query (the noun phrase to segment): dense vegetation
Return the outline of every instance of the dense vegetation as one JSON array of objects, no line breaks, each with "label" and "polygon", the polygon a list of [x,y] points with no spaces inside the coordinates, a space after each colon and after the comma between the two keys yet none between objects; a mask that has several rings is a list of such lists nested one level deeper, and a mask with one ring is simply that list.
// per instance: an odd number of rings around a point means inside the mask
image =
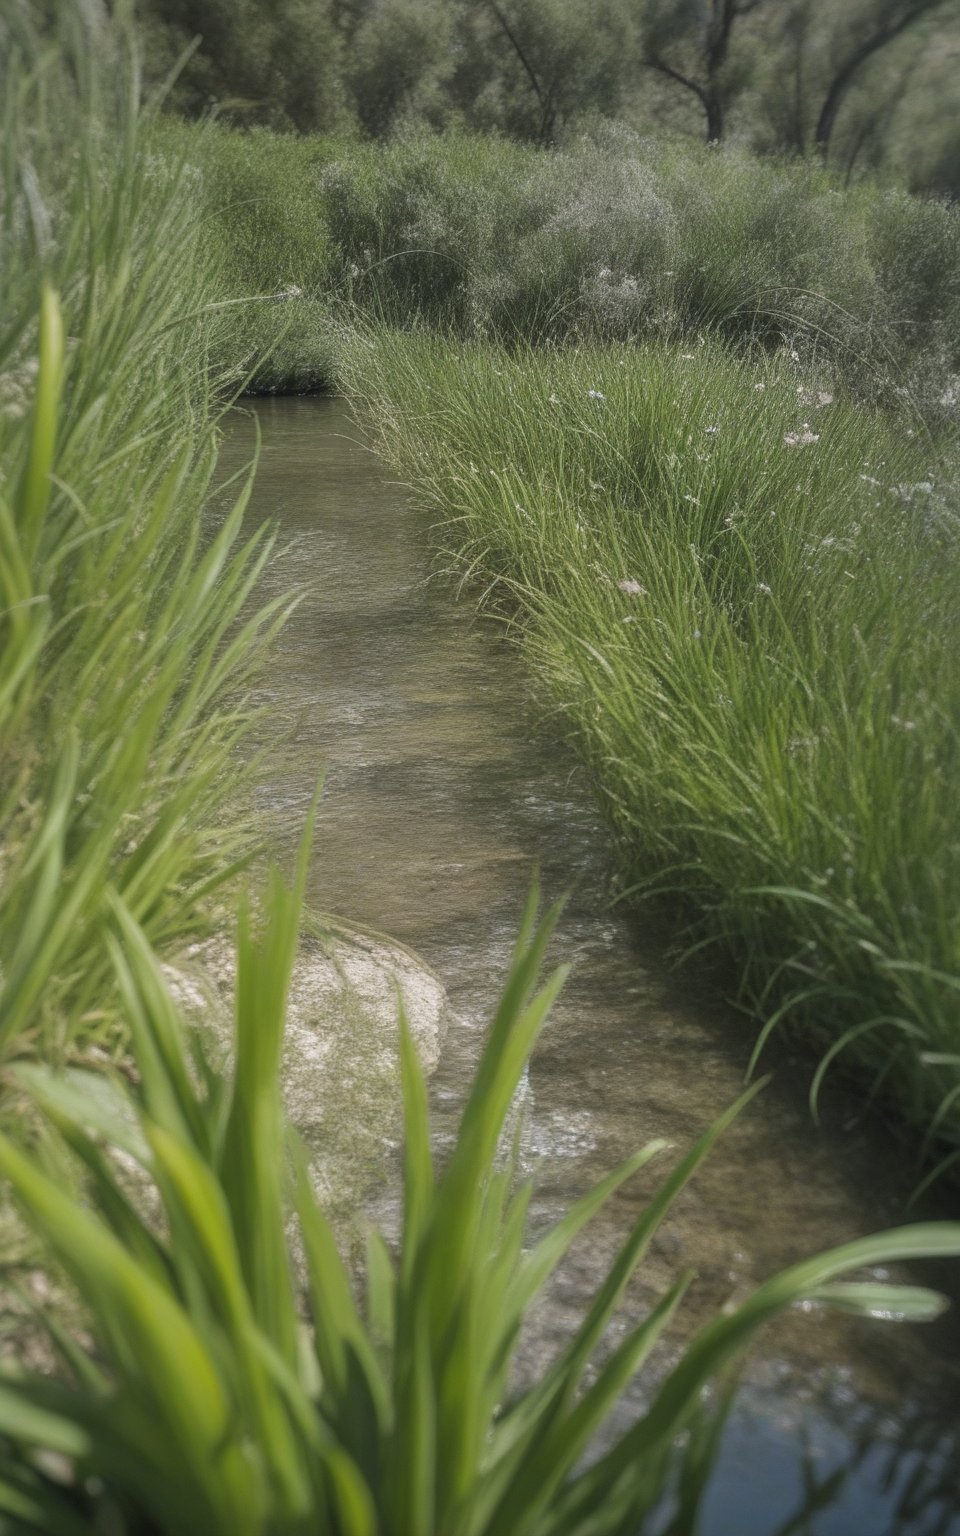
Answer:
[{"label": "dense vegetation", "polygon": [[166,153],[188,154],[207,210],[212,256],[236,295],[266,295],[265,301],[238,309],[240,350],[272,349],[255,376],[261,388],[301,388],[335,380],[335,320],[350,323],[355,307],[393,325],[425,323],[467,338],[527,342],[681,340],[707,330],[743,344],[794,347],[808,361],[842,376],[867,398],[903,401],[933,423],[955,413],[960,365],[960,216],[947,204],[868,186],[843,194],[830,174],[812,166],[765,162],[739,153],[652,145],[624,128],[607,128],[561,152],[546,152],[473,136],[416,137],[383,147],[255,132],[210,131],[200,147],[185,150],[182,130],[167,124],[160,142]]},{"label": "dense vegetation", "polygon": [[[685,200],[698,183],[667,157],[654,167],[673,244],[646,253],[657,304],[631,305],[646,194],[639,192],[607,278],[592,269],[617,225],[608,202],[563,240],[553,219],[596,180],[590,146],[559,159],[494,145],[475,188],[519,221],[502,244],[512,298],[500,309],[480,213],[465,218],[460,281],[437,244],[459,214],[446,157],[482,157],[473,139],[399,147],[382,162],[363,148],[163,126],[140,113],[124,37],[88,7],[56,8],[22,5],[2,18],[4,144],[0,238],[0,1044],[4,1057],[0,1166],[28,1224],[86,1308],[84,1331],[48,1316],[58,1375],[0,1366],[0,1522],[13,1532],[209,1532],[554,1536],[635,1530],[666,1498],[677,1534],[691,1532],[738,1357],[759,1324],[800,1298],[921,1320],[940,1310],[931,1292],[837,1278],[896,1258],[960,1254],[956,1225],[907,1227],[796,1265],[700,1332],[653,1395],[649,1411],[592,1466],[581,1455],[683,1296],[686,1274],[592,1372],[592,1356],[652,1234],[738,1104],[678,1163],[642,1213],[565,1350],[523,1396],[509,1397],[509,1366],[525,1311],[574,1236],[612,1190],[662,1149],[643,1148],[525,1252],[526,1191],[497,1153],[505,1114],[562,975],[536,981],[550,929],[529,905],[503,998],[444,1171],[433,1171],[424,1083],[408,1040],[402,1046],[406,1130],[403,1231],[396,1256],[374,1235],[360,1304],[282,1118],[277,1070],[310,838],[292,892],[275,876],[260,910],[241,907],[233,1068],[207,1062],[168,994],[158,959],[224,920],[225,894],[251,856],[254,832],[237,799],[237,747],[248,719],[243,691],[277,615],[250,607],[269,537],[240,534],[248,477],[211,498],[220,410],[245,379],[343,379],[423,494],[457,516],[456,554],[494,577],[576,732],[641,872],[668,873],[740,960],[753,1002],[805,1005],[841,1044],[875,1038],[933,1132],[955,1138],[951,930],[956,865],[937,790],[955,774],[954,645],[946,603],[956,549],[934,441],[904,405],[919,394],[949,418],[956,358],[955,263],[921,272],[921,229],[953,251],[950,214],[899,198],[908,259],[884,267],[882,222],[869,198],[848,204],[864,286],[843,263],[827,296],[797,307],[796,232],[777,222],[759,265],[744,237],[728,288],[706,240],[690,269],[663,269],[664,250],[682,256]],[[816,176],[763,169],[736,217],[832,193]],[[825,326],[847,284],[868,312],[859,355]],[[289,1245],[288,1182],[307,1261],[310,1318],[303,1317]],[[711,160],[718,220],[743,166]],[[441,210],[411,264],[409,208]],[[627,293],[606,310],[588,292],[593,276]],[[811,244],[805,271],[828,273],[827,248]],[[540,268],[555,243],[564,259],[555,285]],[[414,332],[362,329],[378,311]],[[813,972],[808,997],[790,989],[803,965]],[[411,179],[391,206],[393,167]]]},{"label": "dense vegetation", "polygon": [[417,127],[473,130],[553,145],[601,120],[618,119],[648,137],[733,142],[764,152],[799,156],[813,151],[847,176],[880,172],[921,189],[957,194],[959,10],[955,0],[849,0],[827,7],[810,0],[532,0],[276,0],[268,7],[247,0],[136,0],[147,46],[147,72],[160,79],[190,42],[200,42],[175,87],[175,102],[191,115],[215,107],[236,122],[315,132],[347,132],[380,139]]},{"label": "dense vegetation", "polygon": [[949,807],[960,788],[960,655],[954,618],[959,534],[954,491],[945,498],[930,440],[852,404],[786,357],[746,364],[719,345],[511,353],[431,339],[379,335],[359,352],[352,384],[387,453],[436,515],[447,552],[510,617],[521,614],[528,651],[579,746],[619,836],[628,893],[677,893],[690,921],[687,951],[720,953],[736,962],[739,999],[768,1031],[782,1021],[801,1028],[823,1054],[812,1092],[814,1109],[823,1072],[838,1058],[885,1092],[926,1132],[920,1157],[941,1137],[951,1158],[960,1144],[957,1007],[960,852]]}]

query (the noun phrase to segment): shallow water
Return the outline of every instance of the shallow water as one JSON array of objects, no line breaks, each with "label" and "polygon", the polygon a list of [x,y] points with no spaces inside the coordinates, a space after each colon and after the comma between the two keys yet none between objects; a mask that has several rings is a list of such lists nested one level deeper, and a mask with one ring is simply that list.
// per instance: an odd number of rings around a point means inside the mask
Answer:
[{"label": "shallow water", "polygon": [[[752,1034],[704,978],[670,972],[659,932],[609,906],[609,841],[571,754],[544,724],[522,662],[501,635],[431,573],[429,528],[358,438],[340,403],[305,398],[257,404],[264,443],[251,515],[278,517],[286,547],[263,581],[270,593],[302,585],[305,599],[278,644],[260,695],[270,714],[259,796],[278,849],[296,842],[318,774],[327,775],[309,896],[314,903],[403,940],[422,955],[446,983],[456,1017],[432,1089],[439,1138],[448,1138],[505,965],[535,861],[548,899],[570,892],[557,950],[576,967],[530,1070],[524,1154],[537,1171],[534,1221],[545,1223],[638,1144],[662,1135],[684,1148],[740,1090]],[[846,1473],[829,1507],[788,1528],[821,1536],[960,1536],[960,1379],[953,1322],[923,1330],[795,1311],[768,1330],[754,1350],[709,1496],[703,1536],[770,1536],[802,1508],[811,1482]],[[685,1332],[721,1304],[799,1257],[904,1219],[902,1161],[878,1127],[849,1126],[849,1105],[835,1096],[827,1129],[813,1130],[804,1100],[807,1072],[780,1056],[775,1079],[726,1138],[678,1204],[629,1295],[624,1326],[684,1267],[700,1274],[680,1329],[653,1361],[653,1376],[673,1358]],[[568,1332],[656,1178],[656,1163],[607,1209],[565,1266],[524,1339],[524,1363],[534,1368]],[[253,442],[253,424],[240,417],[224,450],[230,464]],[[959,1293],[960,1283],[940,1266],[934,1280]],[[624,1414],[643,1401],[643,1383]]]}]

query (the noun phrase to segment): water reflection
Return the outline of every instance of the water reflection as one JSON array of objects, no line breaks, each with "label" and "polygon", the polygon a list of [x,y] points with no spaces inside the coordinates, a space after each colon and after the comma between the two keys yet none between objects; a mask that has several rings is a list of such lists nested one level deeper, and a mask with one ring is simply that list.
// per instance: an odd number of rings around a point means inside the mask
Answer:
[{"label": "water reflection", "polygon": [[[258,405],[264,450],[252,515],[279,515],[290,548],[266,575],[271,590],[304,583],[310,593],[283,637],[262,692],[270,720],[260,798],[279,848],[296,840],[318,771],[327,770],[324,810],[310,890],[313,901],[408,942],[441,974],[457,1016],[432,1090],[439,1139],[448,1139],[507,958],[534,859],[550,896],[573,890],[561,925],[560,948],[577,966],[531,1072],[524,1153],[539,1182],[533,1220],[542,1225],[643,1140],[662,1135],[683,1147],[738,1093],[751,1035],[701,979],[673,976],[663,963],[663,936],[608,909],[605,834],[569,752],[552,736],[517,658],[502,639],[430,576],[426,525],[360,446],[341,405],[296,399]],[[923,1330],[796,1313],[768,1331],[751,1359],[708,1500],[704,1536],[768,1536],[777,1529],[828,1536],[958,1536],[957,1442],[960,1402],[953,1321]],[[684,1336],[716,1308],[799,1256],[903,1220],[901,1158],[873,1131],[842,1129],[847,1109],[835,1103],[833,1128],[818,1136],[811,1129],[799,1077],[782,1057],[775,1081],[679,1202],[627,1298],[631,1316],[648,1307],[679,1269],[692,1264],[700,1276],[679,1334],[658,1351],[653,1374],[675,1359]],[[654,1180],[652,1169],[617,1199],[570,1255],[523,1341],[525,1368],[535,1370],[566,1335]],[[226,454],[238,459],[254,434],[241,419]],[[644,1399],[641,1386],[621,1411],[635,1412]]]}]

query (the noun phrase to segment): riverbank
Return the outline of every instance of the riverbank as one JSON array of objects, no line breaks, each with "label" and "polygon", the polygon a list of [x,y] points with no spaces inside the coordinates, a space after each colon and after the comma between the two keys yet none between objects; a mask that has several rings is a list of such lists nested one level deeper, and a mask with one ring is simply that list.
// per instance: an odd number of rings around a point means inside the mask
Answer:
[{"label": "riverbank", "polygon": [[271,549],[269,530],[241,531],[251,466],[237,477],[214,530],[202,523],[217,460],[223,381],[210,359],[223,341],[223,291],[201,257],[190,181],[146,151],[147,124],[131,93],[103,85],[112,70],[118,83],[131,66],[122,36],[105,30],[99,44],[105,76],[96,79],[81,28],[64,25],[63,53],[48,56],[25,17],[5,56],[10,111],[3,170],[0,251],[4,328],[0,351],[0,817],[0,1053],[6,1058],[32,1053],[49,1062],[116,1059],[127,1047],[108,943],[121,901],[156,948],[166,951],[202,938],[227,921],[226,894],[257,849],[257,831],[245,810],[235,751],[249,720],[244,695],[282,610],[246,606]]},{"label": "riverbank", "polygon": [[513,353],[381,332],[358,347],[350,386],[383,451],[434,518],[444,560],[511,621],[549,698],[585,761],[617,837],[625,897],[668,896],[686,923],[679,947],[727,961],[739,1001],[764,1030],[785,1026],[819,1050],[810,1105],[833,1064],[857,1071],[869,1095],[894,1108],[913,1129],[917,1174],[934,1153],[950,1167],[960,1142],[956,926],[960,860],[949,808],[957,776],[958,664],[953,609],[958,554],[953,496],[931,444],[901,420],[873,415],[843,396],[831,379],[805,380],[789,357],[747,366],[718,346]]}]

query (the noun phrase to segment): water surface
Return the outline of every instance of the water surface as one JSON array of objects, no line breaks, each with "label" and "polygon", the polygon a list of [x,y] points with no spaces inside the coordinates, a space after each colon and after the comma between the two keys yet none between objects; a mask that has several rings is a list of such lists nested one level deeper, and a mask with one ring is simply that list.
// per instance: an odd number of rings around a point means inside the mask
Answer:
[{"label": "water surface", "polygon": [[[581,773],[549,721],[515,650],[432,570],[429,526],[365,448],[340,403],[302,398],[257,404],[264,445],[251,515],[279,518],[285,549],[264,578],[269,593],[302,585],[305,598],[278,645],[261,693],[269,710],[268,753],[258,794],[278,849],[296,842],[319,772],[327,776],[309,896],[313,902],[409,943],[441,974],[456,1015],[432,1089],[439,1137],[449,1137],[504,970],[535,860],[548,898],[570,893],[557,948],[576,968],[531,1067],[525,1154],[538,1176],[533,1221],[544,1224],[638,1144],[662,1135],[684,1148],[740,1091],[752,1033],[704,977],[674,974],[664,960],[663,934],[609,905],[609,841]],[[754,1350],[709,1498],[704,1536],[765,1536],[779,1528],[830,1536],[958,1536],[960,1392],[953,1323],[922,1330],[795,1311],[770,1328]],[[849,1105],[835,1096],[825,1131],[813,1130],[803,1095],[809,1075],[781,1056],[774,1082],[733,1129],[679,1202],[630,1292],[621,1327],[629,1325],[680,1270],[693,1265],[699,1276],[681,1325],[653,1362],[653,1377],[674,1358],[685,1333],[721,1305],[799,1257],[904,1220],[905,1171],[878,1126],[849,1125]],[[524,1364],[533,1369],[566,1337],[655,1180],[655,1164],[614,1201],[564,1267],[523,1340]],[[808,1484],[844,1470],[845,1479],[830,1507],[792,1525]],[[224,454],[233,463],[253,441],[253,423],[239,419]],[[651,1382],[649,1373],[622,1412],[635,1412]]]}]

